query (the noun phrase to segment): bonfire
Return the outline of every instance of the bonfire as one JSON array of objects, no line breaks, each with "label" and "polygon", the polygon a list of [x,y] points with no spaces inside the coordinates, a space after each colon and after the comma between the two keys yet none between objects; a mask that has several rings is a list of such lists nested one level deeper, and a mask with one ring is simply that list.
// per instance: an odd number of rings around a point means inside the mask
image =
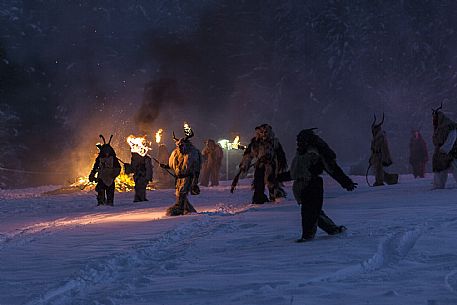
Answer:
[{"label": "bonfire", "polygon": [[[52,191],[44,193],[50,195],[64,194],[73,193],[79,191],[91,191],[95,190],[97,182],[90,182],[88,177],[81,176],[75,179],[75,181],[68,186],[63,187]],[[125,173],[125,168],[123,168],[120,175],[115,179],[115,188],[117,192],[129,192],[134,190],[135,183],[132,176]],[[135,152],[143,156],[146,155],[149,150],[151,150],[145,137],[137,137],[130,135],[126,140],[131,148],[131,152]],[[147,186],[147,190],[155,190],[155,186],[151,183]],[[121,163],[126,164],[122,160],[118,159]]]}]

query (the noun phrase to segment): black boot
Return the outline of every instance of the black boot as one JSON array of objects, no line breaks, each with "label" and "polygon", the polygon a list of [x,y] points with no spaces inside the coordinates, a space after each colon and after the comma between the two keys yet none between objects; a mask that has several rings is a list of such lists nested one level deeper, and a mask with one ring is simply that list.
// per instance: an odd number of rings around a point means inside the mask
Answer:
[{"label": "black boot", "polygon": [[330,235],[336,235],[344,232],[348,229],[344,226],[338,226],[334,231],[327,233]]}]

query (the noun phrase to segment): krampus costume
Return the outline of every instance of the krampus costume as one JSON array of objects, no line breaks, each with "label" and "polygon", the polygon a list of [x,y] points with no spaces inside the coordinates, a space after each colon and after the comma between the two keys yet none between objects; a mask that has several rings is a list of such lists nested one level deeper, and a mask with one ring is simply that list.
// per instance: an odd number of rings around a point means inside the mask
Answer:
[{"label": "krampus costume", "polygon": [[121,167],[114,150],[110,145],[112,134],[107,144],[102,134],[100,137],[103,141],[103,144],[97,144],[97,148],[99,149],[99,154],[95,161],[93,168],[89,176],[89,181],[93,182],[97,182],[96,188],[98,205],[109,205],[113,206],[115,186],[115,178],[121,173]]},{"label": "krampus costume", "polygon": [[426,143],[422,137],[421,133],[417,130],[413,130],[409,146],[410,150],[410,154],[409,161],[411,165],[414,177],[415,178],[424,178],[425,172],[425,166],[428,160],[428,152]]},{"label": "krampus costume", "polygon": [[442,104],[438,109],[432,109],[434,131],[433,136],[433,143],[435,147],[433,157],[433,164],[432,164],[434,175],[434,188],[440,189],[445,188],[449,170],[450,168],[457,183],[457,124],[446,116],[441,112]]},{"label": "krampus costume", "polygon": [[210,139],[206,141],[206,145],[202,151],[203,162],[202,169],[202,173],[200,181],[200,185],[204,186],[208,186],[211,180],[211,186],[215,186],[219,185],[219,174],[222,162],[223,156],[223,150],[214,140]]},{"label": "krampus costume", "polygon": [[374,120],[371,127],[373,138],[371,144],[371,155],[369,161],[369,166],[373,168],[375,175],[376,180],[374,186],[383,186],[385,181],[388,185],[398,183],[398,174],[390,174],[384,171],[384,167],[391,166],[392,162],[388,145],[387,139],[385,133],[382,129],[382,125],[384,121],[384,113],[381,121],[378,125],[377,122],[376,115],[374,115]]},{"label": "krampus costume", "polygon": [[296,242],[302,242],[312,240],[316,233],[318,227],[325,231],[328,235],[334,235],[342,232],[347,229],[343,226],[338,226],[326,215],[322,209],[323,203],[323,180],[320,176],[324,170],[344,188],[349,191],[353,191],[357,185],[342,170],[338,165],[336,161],[336,155],[326,142],[313,132],[314,128],[302,130],[297,136],[297,152],[291,164],[290,171],[280,175],[280,180],[294,180],[293,187],[294,196],[301,208],[302,226],[302,237]]},{"label": "krampus costume", "polygon": [[196,211],[189,201],[188,196],[189,192],[193,195],[198,195],[200,192],[198,185],[198,181],[201,167],[201,154],[199,150],[195,148],[189,140],[194,134],[191,129],[190,134],[178,140],[173,133],[173,137],[177,146],[170,156],[168,165],[166,164],[161,164],[162,168],[173,169],[176,180],[176,203],[168,209],[166,214],[169,216],[185,215]]},{"label": "krampus costume", "polygon": [[[251,165],[251,160],[256,159],[255,165],[254,180],[252,185],[254,190],[254,194],[252,200],[252,204],[262,204],[269,201],[273,201],[277,198],[285,197],[286,193],[282,188],[277,178],[279,174],[287,170],[287,162],[285,153],[279,141],[274,134],[271,126],[266,123],[255,128],[256,134],[244,152],[242,160],[239,166],[241,171],[246,173]],[[264,194],[266,184],[269,191],[269,198]]]},{"label": "krampus costume", "polygon": [[149,182],[152,181],[153,175],[153,169],[151,157],[147,155],[143,156],[135,152],[132,152],[131,160],[131,164],[125,164],[125,174],[134,174],[134,179],[135,185],[134,189],[135,191],[134,202],[148,201],[146,197],[146,189]]}]

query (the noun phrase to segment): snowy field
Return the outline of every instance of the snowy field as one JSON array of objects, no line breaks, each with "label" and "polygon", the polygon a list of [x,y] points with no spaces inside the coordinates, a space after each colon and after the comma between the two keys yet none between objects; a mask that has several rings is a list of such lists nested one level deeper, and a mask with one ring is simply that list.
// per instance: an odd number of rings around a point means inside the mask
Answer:
[{"label": "snowy field", "polygon": [[293,241],[300,236],[300,214],[288,184],[289,199],[279,203],[254,206],[249,204],[251,195],[247,179],[232,196],[228,186],[202,189],[202,195],[190,197],[199,214],[173,218],[165,217],[164,210],[175,200],[172,190],[148,192],[149,203],[132,203],[133,193],[116,194],[115,207],[95,207],[95,194],[83,192],[69,195],[47,196],[41,194],[53,187],[0,192],[0,304],[275,304],[400,304],[448,305],[457,304],[457,190],[452,179],[449,189],[431,191],[431,177],[420,181],[402,176],[400,185],[368,189],[362,177],[357,177],[360,187],[354,193],[347,192],[326,178],[325,212],[338,224],[348,226],[348,231],[342,235],[330,237],[320,230],[314,242],[297,244]]}]

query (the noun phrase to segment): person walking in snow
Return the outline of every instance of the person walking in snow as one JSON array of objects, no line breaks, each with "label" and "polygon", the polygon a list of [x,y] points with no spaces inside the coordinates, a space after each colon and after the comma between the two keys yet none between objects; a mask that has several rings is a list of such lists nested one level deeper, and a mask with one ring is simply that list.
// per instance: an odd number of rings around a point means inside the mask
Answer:
[{"label": "person walking in snow", "polygon": [[374,117],[374,120],[371,127],[373,137],[371,143],[371,155],[369,161],[369,166],[373,168],[375,175],[376,180],[373,186],[383,186],[384,182],[390,185],[398,183],[398,174],[389,174],[383,169],[393,164],[391,157],[388,144],[387,138],[385,132],[381,129],[384,122],[384,115],[383,113],[382,121],[377,124],[376,114]]},{"label": "person walking in snow", "polygon": [[176,144],[176,147],[170,156],[168,164],[161,163],[160,166],[165,169],[169,169],[173,170],[176,181],[175,185],[176,191],[176,203],[167,209],[166,216],[173,216],[184,215],[196,212],[195,208],[191,204],[188,199],[189,192],[193,195],[198,195],[200,191],[198,184],[201,166],[201,152],[193,146],[189,139],[195,135],[191,129],[189,134],[178,140],[173,133],[173,138]]},{"label": "person walking in snow", "polygon": [[134,188],[135,192],[134,198],[134,202],[139,202],[148,201],[146,197],[146,189],[149,182],[152,181],[153,175],[153,169],[151,157],[146,154],[143,156],[136,152],[132,152],[131,163],[125,165],[125,174],[133,174],[135,184]]},{"label": "person walking in snow", "polygon": [[[273,202],[278,198],[282,198],[286,197],[286,193],[281,186],[277,178],[280,173],[286,171],[287,167],[287,162],[285,153],[279,140],[275,135],[271,126],[267,124],[263,124],[255,128],[255,136],[251,141],[244,152],[243,157],[239,166],[240,172],[247,173],[251,165],[252,160],[255,159],[254,169],[254,179],[252,184],[254,192],[252,199],[252,204],[263,204],[270,201]],[[265,185],[267,186],[269,194],[269,198],[265,194]]]},{"label": "person walking in snow", "polygon": [[324,170],[344,188],[349,191],[353,191],[357,186],[342,170],[338,165],[336,161],[336,155],[324,140],[314,133],[315,128],[302,130],[297,136],[297,152],[291,164],[290,171],[280,175],[280,181],[294,180],[293,185],[293,194],[298,204],[301,205],[302,229],[302,237],[296,242],[305,242],[314,239],[318,227],[325,231],[328,235],[333,235],[341,233],[345,231],[347,227],[336,225],[325,213],[322,208],[323,204],[323,180],[320,176]]},{"label": "person walking in snow", "polygon": [[113,136],[111,136],[107,144],[102,134],[100,137],[103,141],[103,144],[99,143],[96,145],[99,150],[99,154],[95,161],[89,177],[89,182],[98,182],[95,189],[97,192],[97,205],[108,205],[113,206],[114,201],[115,179],[121,172],[121,166],[117,158],[114,150],[110,144]]}]

